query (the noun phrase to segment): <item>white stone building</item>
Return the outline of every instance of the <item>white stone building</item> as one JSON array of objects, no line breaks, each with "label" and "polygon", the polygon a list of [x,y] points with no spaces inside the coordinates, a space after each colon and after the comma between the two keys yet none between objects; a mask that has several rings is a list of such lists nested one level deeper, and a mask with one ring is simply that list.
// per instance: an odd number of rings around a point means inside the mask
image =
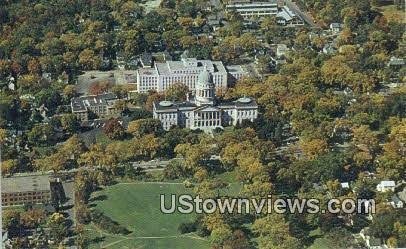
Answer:
[{"label": "white stone building", "polygon": [[[162,92],[166,90],[172,85],[176,83],[181,83],[187,85],[191,91],[195,90],[197,80],[199,74],[205,68],[211,73],[216,90],[223,90],[227,88],[229,81],[235,81],[248,74],[239,66],[231,66],[229,70],[225,67],[221,61],[202,60],[198,60],[195,58],[182,58],[182,61],[167,61],[163,63],[154,63],[154,67],[144,67],[137,70],[137,91],[141,93],[145,93],[152,90],[159,92]],[[239,67],[239,71],[235,69]]]},{"label": "white stone building", "polygon": [[216,128],[220,128],[227,126],[241,124],[245,119],[252,122],[258,117],[258,105],[253,99],[245,97],[235,101],[225,102],[221,102],[216,99],[214,78],[210,70],[206,68],[199,73],[195,91],[195,97],[183,102],[175,102],[167,101],[155,102],[153,108],[153,117],[161,121],[164,129],[168,130],[173,126],[185,127],[192,129],[212,130]]}]

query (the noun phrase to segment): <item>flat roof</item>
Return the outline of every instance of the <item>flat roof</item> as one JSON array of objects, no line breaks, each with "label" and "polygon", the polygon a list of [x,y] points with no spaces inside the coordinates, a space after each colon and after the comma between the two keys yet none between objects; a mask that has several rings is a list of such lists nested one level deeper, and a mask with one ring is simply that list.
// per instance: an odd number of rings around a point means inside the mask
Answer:
[{"label": "flat roof", "polygon": [[42,175],[38,176],[17,176],[6,178],[1,178],[1,192],[4,193],[9,193],[39,191],[50,191],[50,181],[49,176],[45,175]]}]

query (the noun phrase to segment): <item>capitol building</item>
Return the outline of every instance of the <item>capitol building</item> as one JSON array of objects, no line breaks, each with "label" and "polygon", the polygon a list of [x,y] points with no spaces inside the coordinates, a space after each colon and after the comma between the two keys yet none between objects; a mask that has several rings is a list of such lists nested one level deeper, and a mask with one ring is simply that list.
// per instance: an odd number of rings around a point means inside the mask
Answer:
[{"label": "capitol building", "polygon": [[154,102],[153,109],[153,117],[160,120],[165,130],[169,130],[173,126],[183,127],[193,129],[199,129],[207,131],[226,126],[241,124],[244,120],[253,121],[258,117],[258,106],[254,99],[243,97],[233,101],[225,102],[221,102],[216,99],[215,92],[216,88],[212,74],[205,65],[204,68],[198,75],[194,92],[195,96],[182,102],[176,102],[166,101]]}]

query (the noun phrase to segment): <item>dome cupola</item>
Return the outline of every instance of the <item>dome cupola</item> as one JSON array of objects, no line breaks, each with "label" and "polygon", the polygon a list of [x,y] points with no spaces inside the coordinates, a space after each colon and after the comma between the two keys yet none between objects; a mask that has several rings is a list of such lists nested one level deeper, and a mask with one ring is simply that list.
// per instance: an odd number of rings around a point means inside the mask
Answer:
[{"label": "dome cupola", "polygon": [[215,86],[213,82],[213,78],[211,73],[208,71],[206,66],[204,66],[204,68],[202,72],[198,75],[198,79],[196,87],[196,104],[200,106],[200,105],[209,104],[214,104],[215,94]]}]

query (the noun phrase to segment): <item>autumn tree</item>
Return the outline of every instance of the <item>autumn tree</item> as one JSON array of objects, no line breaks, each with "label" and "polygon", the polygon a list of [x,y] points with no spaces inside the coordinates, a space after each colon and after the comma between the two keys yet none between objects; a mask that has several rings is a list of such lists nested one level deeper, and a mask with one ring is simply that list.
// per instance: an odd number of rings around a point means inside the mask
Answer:
[{"label": "autumn tree", "polygon": [[95,70],[101,67],[101,59],[99,55],[96,55],[94,51],[90,49],[84,49],[79,55],[79,62],[83,69],[86,70]]},{"label": "autumn tree", "polygon": [[150,118],[148,119],[140,119],[133,121],[131,121],[128,125],[127,131],[135,137],[141,137],[145,135],[150,134],[160,135],[164,132],[163,131],[162,125],[160,121],[155,119]]},{"label": "autumn tree", "polygon": [[258,240],[259,248],[262,249],[298,249],[302,247],[299,240],[291,235],[288,222],[287,224],[282,215],[275,213],[256,220],[255,221],[252,228],[255,233],[259,235]]},{"label": "autumn tree", "polygon": [[111,139],[121,139],[124,137],[125,133],[125,131],[120,121],[116,118],[111,118],[106,122],[104,127],[103,128],[103,132]]}]

